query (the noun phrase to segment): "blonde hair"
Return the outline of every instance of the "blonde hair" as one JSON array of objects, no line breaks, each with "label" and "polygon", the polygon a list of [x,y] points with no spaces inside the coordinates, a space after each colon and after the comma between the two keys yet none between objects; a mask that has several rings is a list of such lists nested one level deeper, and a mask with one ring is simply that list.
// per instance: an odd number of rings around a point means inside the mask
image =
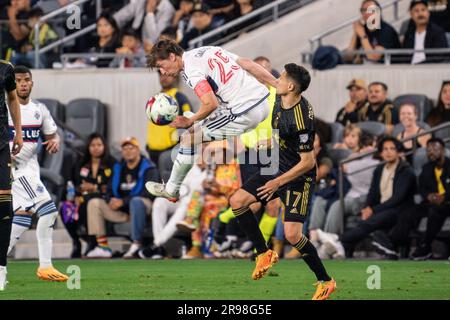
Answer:
[{"label": "blonde hair", "polygon": [[348,124],[344,129],[344,137],[348,136],[349,135],[353,132],[356,131],[359,138],[361,140],[362,135],[362,131],[361,128],[354,124]]}]

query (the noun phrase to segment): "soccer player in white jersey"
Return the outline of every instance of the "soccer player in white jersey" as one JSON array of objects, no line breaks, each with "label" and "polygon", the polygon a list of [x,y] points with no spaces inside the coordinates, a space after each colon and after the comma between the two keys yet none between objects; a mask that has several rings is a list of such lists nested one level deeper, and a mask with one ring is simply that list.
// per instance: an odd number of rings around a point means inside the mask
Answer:
[{"label": "soccer player in white jersey", "polygon": [[[42,144],[50,154],[58,152],[60,144],[60,138],[57,133],[57,127],[46,106],[30,98],[33,85],[31,72],[28,68],[21,66],[16,66],[14,70],[17,88],[17,94],[19,99],[21,111],[22,129],[24,140],[24,145],[21,153],[12,158],[12,171],[13,181],[12,185],[13,205],[14,212],[9,251],[10,252],[23,233],[30,228],[33,213],[38,216],[36,233],[39,255],[39,267],[37,271],[38,278],[50,281],[67,281],[68,277],[54,268],[51,261],[53,227],[58,214],[58,211],[50,195],[40,179],[40,170],[37,158],[38,146],[38,141],[41,135],[46,139]],[[11,117],[9,117],[10,137],[14,137]]]},{"label": "soccer player in white jersey", "polygon": [[171,201],[177,201],[179,197],[179,189],[187,173],[193,165],[197,146],[204,142],[224,139],[242,134],[253,129],[268,116],[270,110],[267,99],[269,95],[269,91],[266,85],[277,87],[277,79],[261,66],[250,59],[240,57],[221,48],[212,46],[202,47],[186,52],[175,42],[171,40],[160,40],[153,47],[148,60],[149,67],[158,69],[163,75],[176,76],[181,75],[188,86],[195,91],[201,102],[200,108],[192,117],[179,116],[171,123],[172,127],[189,129],[181,137],[179,152],[175,161],[169,181],[165,184],[147,182],[146,188],[153,195],[167,198]]}]

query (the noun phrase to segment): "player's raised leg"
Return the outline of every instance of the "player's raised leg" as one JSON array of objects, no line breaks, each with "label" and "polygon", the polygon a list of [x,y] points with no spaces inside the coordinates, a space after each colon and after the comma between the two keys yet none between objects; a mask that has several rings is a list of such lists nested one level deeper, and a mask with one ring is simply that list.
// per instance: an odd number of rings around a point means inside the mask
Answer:
[{"label": "player's raised leg", "polygon": [[147,182],[146,185],[147,190],[154,196],[167,198],[169,201],[176,202],[179,197],[179,190],[187,174],[195,163],[197,147],[202,143],[202,130],[200,125],[195,125],[184,133],[181,138],[180,147],[176,158],[174,162],[170,177],[166,185],[164,184],[152,182]]},{"label": "player's raised leg", "polygon": [[39,267],[37,271],[37,276],[43,280],[63,282],[68,280],[68,276],[63,274],[53,267],[51,258],[52,256],[53,232],[54,226],[58,213],[57,209],[53,201],[47,201],[42,201],[38,203],[36,213],[39,218],[36,230],[36,235],[38,243],[39,259]]},{"label": "player's raised leg", "polygon": [[258,280],[262,278],[274,264],[278,262],[278,256],[275,251],[268,249],[267,245],[254,214],[250,208],[252,204],[257,202],[255,197],[244,189],[239,189],[230,199],[230,205],[237,220],[241,228],[245,233],[250,241],[252,241],[257,253],[256,266],[251,277],[255,280]]}]

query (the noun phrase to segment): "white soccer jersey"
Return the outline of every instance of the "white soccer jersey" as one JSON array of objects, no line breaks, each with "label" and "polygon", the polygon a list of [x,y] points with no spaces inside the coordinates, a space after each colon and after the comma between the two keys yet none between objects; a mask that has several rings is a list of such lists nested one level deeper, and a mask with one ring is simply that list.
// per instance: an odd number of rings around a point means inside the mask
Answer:
[{"label": "white soccer jersey", "polygon": [[189,87],[195,90],[196,86],[202,81],[206,80],[212,88],[220,103],[230,110],[233,115],[239,115],[259,105],[261,101],[267,99],[269,92],[268,88],[253,77],[240,67],[237,63],[238,56],[227,51],[219,47],[207,46],[191,50],[184,53],[182,57],[184,64],[184,69],[182,73],[183,79]]},{"label": "white soccer jersey", "polygon": [[[21,118],[23,137],[24,142],[23,147],[12,163],[12,168],[13,178],[17,179],[23,176],[34,178],[40,180],[39,165],[37,157],[39,139],[41,135],[49,135],[53,134],[57,131],[57,127],[49,111],[45,105],[35,100],[30,99],[29,103],[26,105],[20,105],[21,111]],[[12,147],[14,132],[14,128],[11,116],[9,115],[8,123],[9,121],[10,148]]]}]

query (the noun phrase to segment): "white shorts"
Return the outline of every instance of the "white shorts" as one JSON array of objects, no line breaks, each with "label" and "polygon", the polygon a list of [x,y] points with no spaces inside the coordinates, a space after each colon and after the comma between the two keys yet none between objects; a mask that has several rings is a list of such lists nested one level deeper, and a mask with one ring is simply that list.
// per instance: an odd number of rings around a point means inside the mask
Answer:
[{"label": "white shorts", "polygon": [[229,137],[238,136],[257,127],[259,123],[265,120],[269,114],[270,108],[267,98],[265,98],[258,101],[254,101],[252,106],[252,101],[248,102],[251,106],[248,111],[242,114],[233,114],[232,110],[225,107],[226,106],[221,106],[205,119],[201,122],[201,126],[203,134],[203,141],[223,140]]},{"label": "white shorts", "polygon": [[12,185],[12,190],[13,206],[14,212],[19,211],[24,211],[32,213],[36,213],[40,216],[47,213],[53,212],[56,208],[50,195],[43,183],[38,179],[31,177],[22,176],[20,177],[14,178]]}]

